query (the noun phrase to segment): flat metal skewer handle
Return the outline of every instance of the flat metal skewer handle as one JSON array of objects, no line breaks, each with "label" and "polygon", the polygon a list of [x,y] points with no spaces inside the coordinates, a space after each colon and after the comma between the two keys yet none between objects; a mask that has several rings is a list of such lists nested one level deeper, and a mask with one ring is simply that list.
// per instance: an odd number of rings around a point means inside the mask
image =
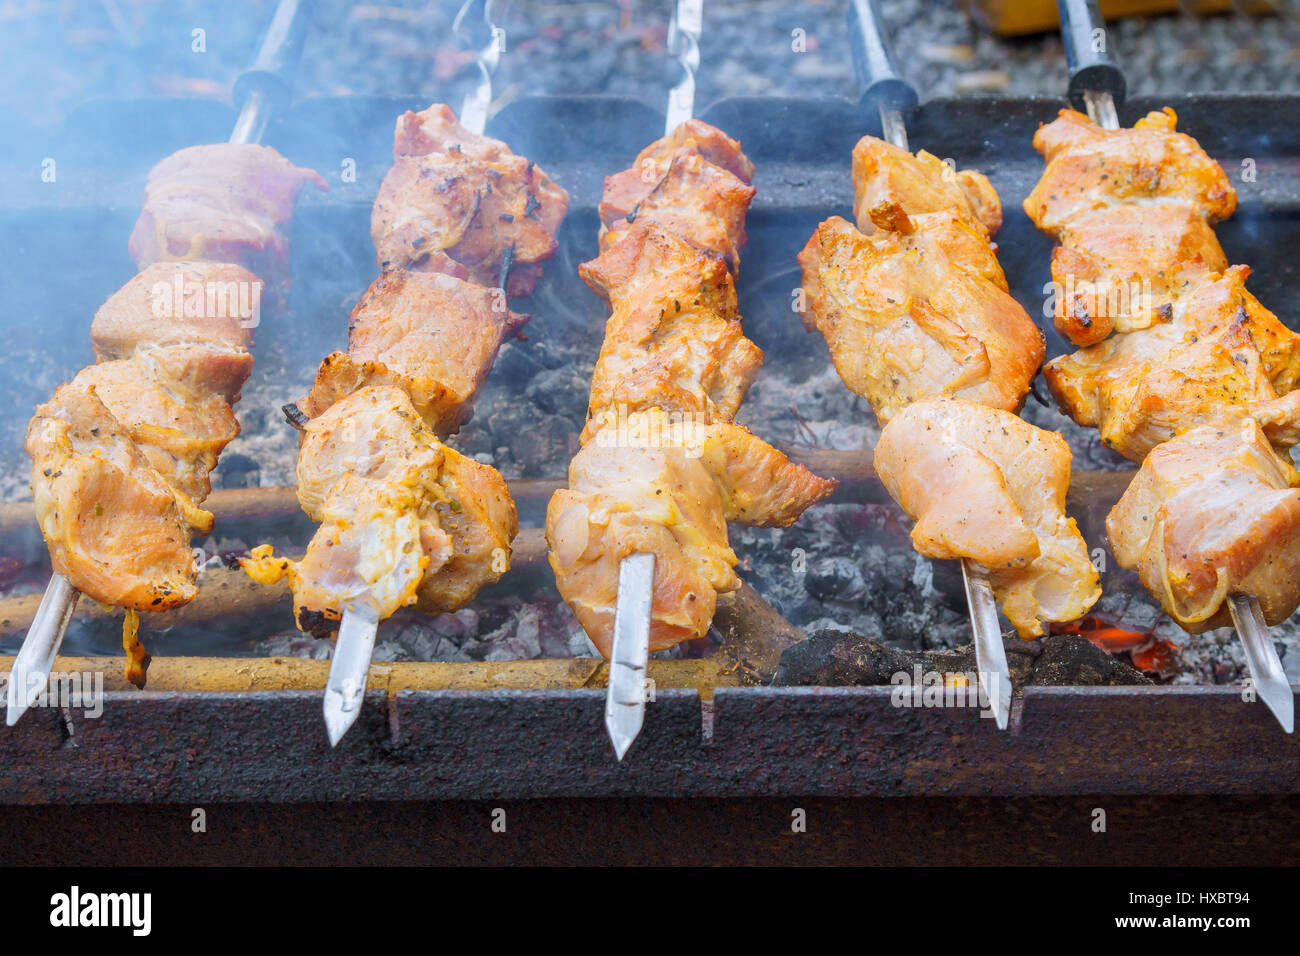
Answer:
[{"label": "flat metal skewer handle", "polygon": [[668,38],[668,51],[677,57],[683,68],[683,77],[670,91],[665,127],[665,136],[693,117],[697,73],[700,63],[699,43],[703,24],[703,0],[678,0],[670,22]]},{"label": "flat metal skewer handle", "polygon": [[[500,62],[504,35],[495,19],[495,0],[465,0],[453,22],[452,29],[469,49],[477,49],[475,63],[481,73],[479,81],[463,100],[459,117],[462,126],[472,132],[481,135],[485,130],[493,95],[492,78]],[[474,19],[482,20],[483,31],[477,37],[473,24]],[[473,16],[481,5],[481,18]]]}]

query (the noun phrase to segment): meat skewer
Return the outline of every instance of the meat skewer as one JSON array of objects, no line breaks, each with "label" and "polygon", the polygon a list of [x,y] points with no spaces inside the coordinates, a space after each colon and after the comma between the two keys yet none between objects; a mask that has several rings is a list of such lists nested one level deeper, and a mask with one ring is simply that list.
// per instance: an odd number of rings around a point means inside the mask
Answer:
[{"label": "meat skewer", "polygon": [[[278,558],[264,545],[242,564],[250,575],[269,584],[287,575],[294,595],[295,620],[304,631],[339,632],[323,706],[330,743],[336,745],[358,717],[379,624],[402,606],[415,605],[432,614],[457,610],[509,569],[511,541],[518,530],[517,510],[501,474],[441,443],[464,421],[501,345],[528,318],[509,311],[507,295],[528,295],[540,276],[542,262],[556,251],[555,234],[567,210],[568,195],[532,162],[459,122],[449,107],[438,105],[399,117],[394,136],[394,164],[378,190],[372,213],[372,233],[382,273],[358,302],[349,322],[348,348],[323,360],[308,397],[285,411],[302,434],[298,468],[298,497],[304,511],[320,525],[301,561]],[[469,106],[491,95],[480,90],[467,96]],[[479,125],[487,114],[474,107]]]},{"label": "meat skewer", "polygon": [[1045,622],[1078,618],[1101,593],[1083,540],[1063,511],[1071,458],[1063,439],[1020,420],[1015,415],[1045,354],[1041,332],[1009,294],[989,238],[1001,223],[1000,202],[988,181],[977,172],[956,172],[928,153],[909,154],[901,109],[915,104],[916,96],[897,73],[874,3],[855,0],[849,16],[864,99],[877,102],[888,142],[865,136],[854,149],[855,210],[858,228],[837,217],[822,223],[801,254],[805,323],[824,333],[840,376],[854,391],[868,398],[884,428],[875,451],[875,468],[888,491],[916,522],[911,538],[920,552],[932,558],[960,558],[982,683],[999,728],[1007,728],[1011,686],[997,615],[997,601],[1025,638],[1043,634]]},{"label": "meat skewer", "polygon": [[611,660],[605,722],[617,757],[622,760],[643,726],[648,653],[706,635],[721,597],[740,588],[725,522],[788,526],[808,506],[832,493],[836,483],[818,478],[732,421],[761,360],[761,351],[742,334],[734,281],[752,188],[753,165],[725,133],[690,117],[703,4],[682,0],[674,13],[671,45],[681,58],[686,76],[671,95],[666,135],[642,151],[631,168],[606,179],[601,206],[601,255],[578,270],[590,287],[608,301],[612,311],[593,377],[588,420],[565,487],[551,497],[545,527],[557,586],[599,651]]},{"label": "meat skewer", "polygon": [[[151,171],[150,186],[190,181],[189,195],[149,195],[136,232],[148,220],[156,223],[157,244],[132,234],[131,251],[142,273],[105,303],[91,328],[100,364],[88,368],[38,411],[29,431],[28,448],[38,462],[33,485],[42,526],[56,569],[12,667],[6,723],[12,727],[47,684],[53,663],[80,596],[72,577],[89,586],[98,601],[128,607],[123,636],[132,680],[143,687],[148,658],[135,636],[136,609],[159,609],[188,601],[195,593],[188,529],[210,529],[211,515],[197,507],[209,489],[207,475],[222,447],[239,432],[229,409],[251,367],[250,338],[228,300],[211,313],[214,329],[198,329],[180,320],[185,283],[198,279],[200,290],[229,281],[262,289],[257,275],[220,261],[277,240],[298,189],[308,178],[325,187],[315,172],[295,168],[271,149],[250,158],[216,145],[180,151]],[[229,143],[247,145],[259,139],[274,101],[285,99],[310,24],[314,1],[281,0],[252,69],[240,79],[244,101]],[[252,179],[254,166],[280,190],[250,234],[240,219],[260,214],[252,209],[226,212],[230,182]],[[130,512],[112,512],[96,529],[87,511],[64,517],[80,493],[93,497],[123,495],[147,516],[145,529],[129,527]],[[130,574],[145,557],[131,531],[162,547],[145,576],[123,590],[103,556],[125,548],[129,558],[115,567]],[[188,435],[174,427],[184,410],[170,406],[178,390],[203,404],[218,430]],[[158,327],[158,288],[175,279],[172,325]],[[38,466],[47,457],[68,461],[81,490],[74,494],[58,484],[64,468]],[[212,164],[210,200],[193,202],[193,177],[204,178],[204,162]],[[179,258],[197,261],[177,266],[172,248],[173,229],[186,247]],[[122,430],[115,410],[137,420],[135,435]],[[216,249],[205,248],[204,232],[220,240]],[[202,429],[202,416],[184,419],[185,424]],[[103,503],[95,502],[94,517],[104,518]],[[163,538],[147,534],[162,524]],[[141,377],[156,384],[141,390]]]},{"label": "meat skewer", "polygon": [[[1236,196],[1222,171],[1191,138],[1174,132],[1172,111],[1151,115],[1121,135],[1115,99],[1124,97],[1124,76],[1107,52],[1094,52],[1090,39],[1104,24],[1093,0],[1058,0],[1074,98],[1082,97],[1088,117],[1067,110],[1034,139],[1049,161],[1043,178],[1025,203],[1027,214],[1061,241],[1053,261],[1054,279],[1076,267],[1090,274],[1100,265],[1097,296],[1059,300],[1056,325],[1081,351],[1050,362],[1045,373],[1061,408],[1081,423],[1097,425],[1110,445],[1142,464],[1137,476],[1107,520],[1108,537],[1120,566],[1138,569],[1143,582],[1184,629],[1193,633],[1232,622],[1258,692],[1287,734],[1294,731],[1294,696],[1266,625],[1290,617],[1300,600],[1300,585],[1282,557],[1300,543],[1300,475],[1275,449],[1300,440],[1300,404],[1294,389],[1300,376],[1300,337],[1288,330],[1241,286],[1249,269],[1228,266],[1211,225],[1234,212]],[[1117,316],[1096,308],[1110,284],[1138,281],[1154,287]],[[1104,188],[1090,164],[1110,161]],[[1071,204],[1097,191],[1088,212]]]}]

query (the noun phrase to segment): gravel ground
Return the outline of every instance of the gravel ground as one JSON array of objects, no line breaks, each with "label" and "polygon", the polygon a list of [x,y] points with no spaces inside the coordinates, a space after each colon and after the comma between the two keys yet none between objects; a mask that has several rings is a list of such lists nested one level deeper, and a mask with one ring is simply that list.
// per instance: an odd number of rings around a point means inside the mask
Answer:
[{"label": "gravel ground", "polygon": [[[275,5],[271,0],[239,0],[220,4],[195,0],[67,0],[41,3],[6,0],[0,6],[6,56],[0,59],[0,89],[7,91],[4,105],[36,121],[58,120],[66,111],[92,97],[194,96],[227,99],[234,77],[245,66]],[[562,94],[606,92],[642,96],[659,106],[662,90],[676,80],[676,69],[663,55],[670,4],[666,0],[572,3],[515,1],[502,19],[509,54],[499,72],[503,90]],[[298,96],[409,93],[446,98],[449,85],[466,76],[472,54],[448,42],[458,3],[407,0],[370,4],[322,0],[298,78]],[[854,87],[843,23],[843,0],[707,0],[699,103],[731,95],[848,95]],[[1293,16],[1268,17],[1174,15],[1117,21],[1112,40],[1133,92],[1300,90],[1300,20]],[[884,17],[906,59],[906,74],[926,95],[1057,94],[1063,89],[1060,39],[1053,33],[1003,40],[978,27],[954,0],[883,0]],[[790,67],[789,54],[794,30],[804,30],[807,51]],[[194,29],[204,29],[204,53],[194,53]]]},{"label": "gravel ground", "polygon": [[[36,122],[54,122],[93,97],[187,96],[228,100],[231,81],[245,65],[275,4],[269,2],[206,3],[129,0],[35,4],[0,0],[0,84],[5,108]],[[896,511],[881,506],[816,506],[791,530],[734,529],[733,538],[746,578],[792,621],[810,631],[834,627],[887,636],[897,646],[923,650],[966,642],[968,625],[952,588],[911,550]],[[514,3],[504,21],[509,52],[496,78],[501,103],[523,93],[615,93],[641,97],[657,107],[678,73],[664,51],[669,3]],[[562,292],[529,306],[560,333],[506,345],[459,446],[511,477],[562,475],[583,419],[593,348],[583,321],[555,321],[570,309]],[[471,52],[448,41],[457,4],[400,2],[381,5],[322,0],[298,79],[298,96],[409,93],[456,102],[471,78]],[[851,96],[853,84],[843,25],[843,2],[708,2],[697,103],[734,95]],[[1133,92],[1300,90],[1300,24],[1295,19],[1172,16],[1123,21],[1111,33]],[[1056,95],[1063,87],[1061,44],[1055,34],[1004,41],[977,28],[955,3],[885,2],[885,17],[908,56],[905,70],[925,95]],[[380,630],[379,659],[486,660],[593,653],[574,618],[548,585],[538,593],[490,595],[457,614],[432,619],[403,611]],[[873,418],[819,354],[805,367],[774,358],[751,392],[740,419],[766,438],[846,449],[870,446],[877,436]],[[278,406],[300,397],[311,379],[312,364],[288,353],[259,356],[259,368],[238,409],[244,433],[225,455],[216,484],[292,484],[296,441],[279,419]],[[1164,678],[1182,682],[1223,683],[1241,679],[1244,664],[1229,631],[1188,641],[1130,581],[1114,581],[1100,607],[1185,648]],[[28,498],[26,460],[15,452],[29,412],[23,408],[0,419],[0,499]],[[1025,417],[1066,433],[1082,466],[1116,466],[1094,435],[1031,401]],[[255,653],[328,656],[330,644],[271,626]],[[12,353],[0,361],[0,373],[20,389],[48,391],[38,354]],[[1275,631],[1293,680],[1300,680],[1300,627],[1293,622]],[[790,63],[790,42],[794,30],[803,30],[808,51]],[[205,30],[203,55],[192,52],[194,29]],[[674,652],[708,653],[707,645]]]}]

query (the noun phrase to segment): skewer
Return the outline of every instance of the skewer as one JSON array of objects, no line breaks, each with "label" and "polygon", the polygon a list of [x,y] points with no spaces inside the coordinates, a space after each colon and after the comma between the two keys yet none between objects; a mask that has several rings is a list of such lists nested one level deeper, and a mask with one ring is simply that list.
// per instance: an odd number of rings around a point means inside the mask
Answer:
[{"label": "skewer", "polygon": [[[897,71],[877,6],[872,0],[854,0],[848,12],[856,71],[864,92],[864,100],[876,99],[882,124],[882,138],[892,144],[910,152],[903,110],[916,106],[917,95]],[[963,558],[961,565],[973,634],[979,680],[999,730],[1008,728],[1012,687],[992,585],[986,573],[972,561]]]},{"label": "skewer", "polygon": [[[1094,0],[1057,0],[1070,72],[1070,95],[1082,99],[1088,116],[1096,124],[1108,130],[1120,129],[1115,97],[1123,98],[1125,90],[1124,76],[1107,51],[1095,51],[1094,45],[1084,43],[1083,38],[1092,38],[1104,23]],[[1230,614],[1258,695],[1266,704],[1287,734],[1294,732],[1294,695],[1262,614],[1258,598],[1252,595],[1230,594],[1228,600]]]},{"label": "skewer", "polygon": [[[621,761],[643,727],[646,703],[644,677],[649,651],[649,635],[653,604],[654,554],[636,553],[620,560],[610,672],[605,710],[606,728],[617,757]],[[669,26],[668,49],[678,57],[683,69],[683,78],[670,90],[665,129],[665,136],[691,118],[694,111],[695,75],[699,65],[699,43],[703,18],[703,0],[678,0]]]},{"label": "skewer", "polygon": [[645,711],[645,677],[648,659],[655,559],[653,554],[637,553],[624,558],[620,563],[618,591],[605,714],[606,728],[618,759],[622,760],[643,726]]},{"label": "skewer", "polygon": [[[288,83],[280,74],[292,75],[314,10],[315,0],[280,0],[254,64],[236,83],[236,97],[245,83],[247,91],[229,142],[239,144],[254,143],[260,140],[268,121],[275,92],[287,98]],[[66,576],[56,572],[51,577],[37,614],[14,662],[7,703],[6,726],[13,726],[47,686],[52,668],[80,595]],[[16,694],[15,687],[25,688],[21,695]]]},{"label": "skewer", "polygon": [[[336,640],[323,707],[324,718],[331,745],[335,747],[359,717],[361,701],[367,684],[379,623],[378,617],[369,609],[350,607],[343,611]],[[493,20],[493,0],[466,0],[453,22],[453,31],[462,36],[469,35],[468,20],[475,7],[482,3],[483,20],[487,27],[487,40],[475,60],[482,74],[479,83],[463,100],[460,124],[472,133],[483,135],[492,98],[491,77],[500,60],[497,27]],[[504,291],[507,277],[504,269],[501,281]]]},{"label": "skewer", "polygon": [[65,575],[53,573],[32,624],[12,665],[8,687],[6,726],[13,726],[46,688],[52,668],[64,635],[75,610],[80,594]]},{"label": "skewer", "polygon": [[466,0],[453,20],[452,30],[469,44],[473,43],[473,33],[467,22],[473,9],[481,3],[483,7],[482,18],[488,29],[485,42],[479,49],[474,61],[480,72],[480,79],[473,90],[465,96],[459,116],[461,125],[474,132],[481,134],[485,128],[492,97],[492,76],[499,64],[502,46],[499,42],[494,14],[495,0]]},{"label": "skewer", "polygon": [[331,663],[324,701],[324,716],[331,747],[336,746],[357,719],[364,694],[377,633],[378,617],[366,609],[353,608],[346,610],[343,614]]}]

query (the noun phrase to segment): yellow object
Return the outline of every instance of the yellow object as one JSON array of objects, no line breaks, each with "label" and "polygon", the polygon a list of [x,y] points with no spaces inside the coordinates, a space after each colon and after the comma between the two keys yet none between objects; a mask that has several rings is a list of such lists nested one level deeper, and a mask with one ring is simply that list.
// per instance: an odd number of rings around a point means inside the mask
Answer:
[{"label": "yellow object", "polygon": [[[979,21],[1000,35],[1018,35],[1055,30],[1060,26],[1056,0],[966,0],[966,6]],[[1099,4],[1102,15],[1108,19],[1175,12],[1181,9],[1199,15],[1225,12],[1233,8],[1230,0],[1192,0],[1181,4],[1176,0],[1100,0]]]}]

